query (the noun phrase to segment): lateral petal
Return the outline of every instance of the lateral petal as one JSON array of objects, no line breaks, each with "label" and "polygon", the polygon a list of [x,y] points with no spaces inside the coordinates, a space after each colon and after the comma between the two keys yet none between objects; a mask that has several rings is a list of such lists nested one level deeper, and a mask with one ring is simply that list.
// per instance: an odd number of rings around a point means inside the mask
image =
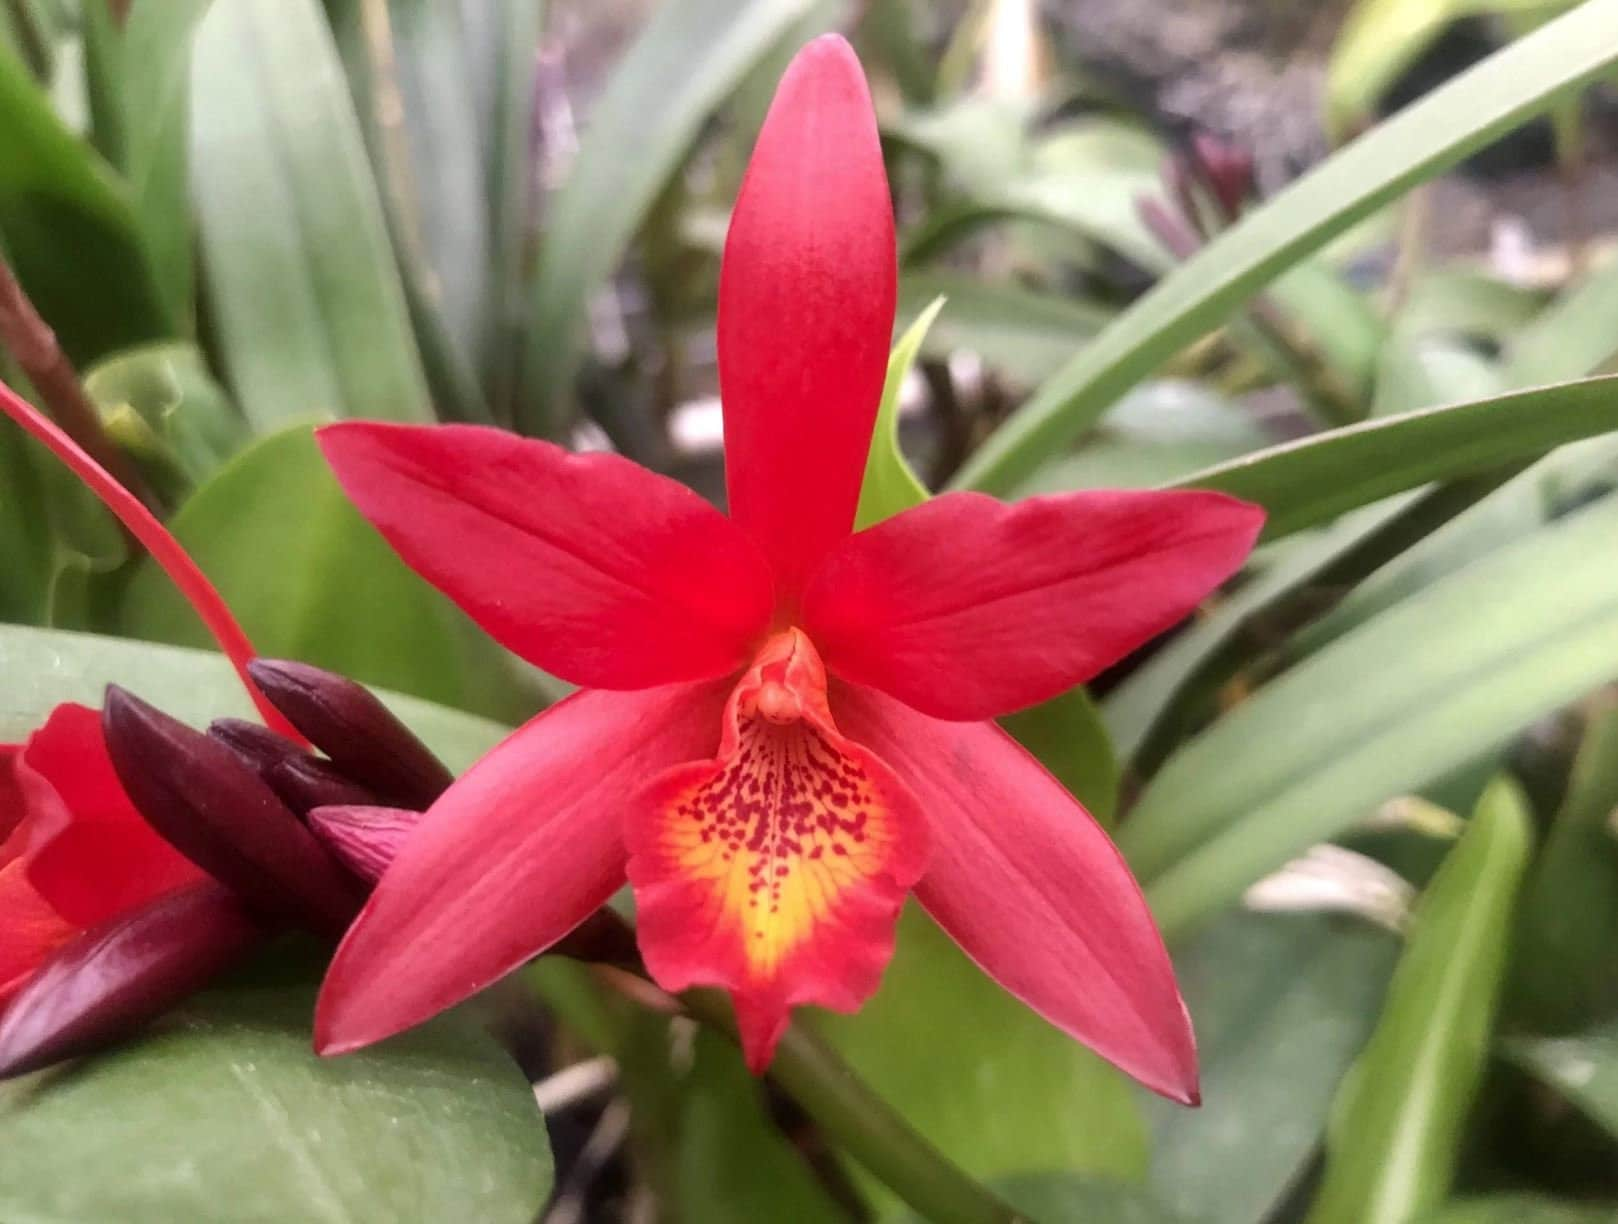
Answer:
[{"label": "lateral petal", "polygon": [[835,675],[891,694],[933,717],[978,721],[1038,703],[1082,683],[1180,620],[1244,562],[1264,521],[1261,509],[1216,492],[1103,490],[1036,497],[1010,504],[976,493],[947,493],[845,540],[817,573],[805,597],[803,623]]},{"label": "lateral petal", "polygon": [[948,722],[930,718],[879,692],[834,682],[831,695],[845,731],[882,754],[927,810],[934,844],[930,865],[916,888],[917,897],[942,927],[984,971],[1039,1014],[1154,1090],[1184,1104],[1197,1102],[1196,1043],[1165,947],[1138,886],[1114,845],[1080,805],[1031,756],[993,724]]},{"label": "lateral petal", "polygon": [[739,669],[771,616],[773,581],[758,548],[721,513],[685,486],[613,454],[574,455],[552,444],[481,426],[401,426],[356,421],[321,428],[319,444],[348,496],[410,566],[448,595],[502,644],[541,668],[577,685],[630,690],[712,677]]},{"label": "lateral petal", "polygon": [[315,1024],[316,1048],[329,1055],[363,1047],[422,1021],[470,996],[562,938],[608,899],[624,879],[623,823],[632,800],[650,779],[671,765],[712,751],[728,685],[720,682],[631,693],[585,690],[552,707],[509,736],[446,791],[410,834],[336,954],[320,995]]}]

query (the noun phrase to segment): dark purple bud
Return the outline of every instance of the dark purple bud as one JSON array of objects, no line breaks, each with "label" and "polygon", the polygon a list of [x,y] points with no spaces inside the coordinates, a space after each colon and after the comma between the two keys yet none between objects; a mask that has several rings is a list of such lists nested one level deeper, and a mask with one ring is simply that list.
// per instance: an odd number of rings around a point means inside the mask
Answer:
[{"label": "dark purple bud", "polygon": [[1216,200],[1226,221],[1234,221],[1254,189],[1255,164],[1251,150],[1233,141],[1222,138],[1206,131],[1198,131],[1192,136],[1191,149],[1199,177]]},{"label": "dark purple bud", "polygon": [[295,661],[259,659],[249,664],[249,673],[269,699],[314,745],[323,751],[341,771],[390,804],[416,810],[426,810],[453,781],[453,775],[412,732],[365,687],[338,674]]},{"label": "dark purple bud", "polygon": [[[1206,236],[1206,229],[1196,190],[1198,174],[1190,156],[1182,152],[1173,152],[1166,158],[1161,168],[1161,176],[1173,210],[1165,208],[1154,199],[1144,196],[1137,199],[1137,209],[1151,230],[1180,258],[1186,257],[1174,243],[1169,242],[1159,228],[1171,221],[1181,230],[1191,236],[1191,250],[1195,250]],[[1161,218],[1146,217],[1147,205],[1162,214]]]},{"label": "dark purple bud", "polygon": [[368,884],[374,884],[394,858],[405,839],[421,818],[421,813],[402,809],[362,805],[323,806],[310,812],[308,818],[310,828],[335,856],[356,875]]},{"label": "dark purple bud", "polygon": [[212,722],[207,730],[209,735],[225,744],[262,776],[275,764],[288,759],[307,758],[309,754],[304,748],[269,728],[247,720],[223,717]]},{"label": "dark purple bud", "polygon": [[1165,206],[1160,200],[1148,195],[1141,195],[1136,198],[1136,211],[1142,222],[1170,253],[1182,260],[1189,258],[1202,244],[1202,240],[1185,220]]},{"label": "dark purple bud", "polygon": [[274,765],[265,773],[265,780],[294,813],[304,818],[315,808],[332,805],[375,805],[379,800],[367,789],[350,780],[330,763],[311,757],[285,760]]},{"label": "dark purple bud", "polygon": [[107,692],[102,724],[113,765],[132,802],[151,826],[185,856],[230,889],[255,913],[286,919],[320,933],[339,935],[357,913],[362,897],[354,882],[269,787],[224,744],[184,725],[113,685]]},{"label": "dark purple bud", "polygon": [[207,984],[215,975],[241,960],[259,941],[264,931],[226,888],[210,881],[175,891],[88,930],[59,948],[33,975],[0,1016],[0,1079],[14,1076],[92,1051],[127,1035]]}]

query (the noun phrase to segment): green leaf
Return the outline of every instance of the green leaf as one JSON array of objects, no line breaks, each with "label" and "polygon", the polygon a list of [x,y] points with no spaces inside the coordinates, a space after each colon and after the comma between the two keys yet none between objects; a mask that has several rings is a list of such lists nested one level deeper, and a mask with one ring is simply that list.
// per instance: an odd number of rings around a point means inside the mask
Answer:
[{"label": "green leaf", "polygon": [[0,426],[0,557],[0,620],[78,628],[89,627],[97,611],[96,589],[99,578],[118,569],[128,558],[128,542],[116,522],[95,497],[42,446],[7,423]]},{"label": "green leaf", "polygon": [[[1476,337],[1505,347],[1543,309],[1547,294],[1465,266],[1443,265],[1420,272],[1412,280],[1394,323],[1396,332],[1416,336],[1446,335]],[[1548,379],[1529,379],[1516,385],[1530,385],[1566,376],[1566,372]],[[1588,373],[1594,366],[1570,372]]]},{"label": "green leaf", "polygon": [[[459,6],[408,0],[385,6],[362,0],[328,0],[327,4],[377,178],[428,384],[443,417],[486,423],[493,418],[480,377],[510,362],[509,337],[496,334],[507,326],[513,304],[511,289],[532,262],[522,244],[527,218],[527,140],[512,148],[510,113],[519,108],[530,119],[540,11],[539,1],[478,0]],[[516,174],[514,183],[503,168],[510,161]]]},{"label": "green leaf", "polygon": [[1408,598],[1272,681],[1170,757],[1121,829],[1119,838],[1165,931],[1175,935],[1237,898],[1246,886],[1313,844],[1344,832],[1389,798],[1409,792],[1502,743],[1524,725],[1618,674],[1618,567],[1606,564],[1605,548],[1618,530],[1618,497],[1606,497]]},{"label": "green leaf", "polygon": [[1529,1194],[1503,1194],[1453,1200],[1438,1212],[1421,1217],[1420,1224],[1611,1224],[1616,1206],[1570,1202]]},{"label": "green leaf", "polygon": [[930,327],[945,305],[944,298],[934,298],[905,331],[890,355],[878,413],[875,423],[856,516],[856,530],[861,530],[901,511],[925,502],[929,495],[923,483],[914,473],[900,450],[898,424],[899,403],[904,383]]},{"label": "green leaf", "polygon": [[199,349],[192,342],[173,342],[145,346],[112,356],[84,372],[84,387],[102,416],[104,426],[117,444],[136,457],[148,477],[170,503],[178,502],[247,441],[246,427],[238,411],[213,378]]},{"label": "green leaf", "polygon": [[1502,983],[1514,900],[1532,848],[1532,818],[1516,785],[1499,778],[1484,792],[1467,830],[1422,895],[1377,1028],[1334,1103],[1324,1180],[1308,1217],[1308,1224],[1401,1224],[1442,1203],[1452,1179],[1469,1112],[1488,1060],[1492,1020]]},{"label": "green leaf", "polygon": [[0,1175],[0,1216],[46,1223],[103,1219],[137,1224],[232,1219],[438,1221],[454,1217],[517,1224],[533,1219],[551,1189],[552,1165],[545,1127],[523,1075],[488,1036],[448,1017],[386,1043],[339,1059],[317,1058],[308,1044],[313,991],[262,987],[214,991],[188,1002],[132,1042],[66,1070],[45,1072],[0,1087],[0,1127],[6,1134],[6,1161]]},{"label": "green leaf", "polygon": [[191,45],[196,25],[213,0],[167,0],[130,6],[125,24],[122,80],[126,130],[125,172],[132,199],[136,226],[152,260],[158,291],[170,315],[188,328],[194,312],[194,235],[187,177]]},{"label": "green leaf", "polygon": [[1497,363],[1477,350],[1469,341],[1449,336],[1422,336],[1400,331],[1384,345],[1379,355],[1372,416],[1385,417],[1431,406],[1483,400],[1511,389]]},{"label": "green leaf", "polygon": [[1119,766],[1099,710],[1082,686],[1043,703],[998,719],[999,724],[1044,764],[1069,792],[1080,798],[1088,810],[1105,828],[1112,829],[1121,782]]},{"label": "green leaf", "polygon": [[1323,115],[1328,135],[1335,143],[1353,132],[1356,127],[1371,122],[1386,92],[1454,22],[1473,14],[1525,10],[1554,11],[1567,6],[1558,0],[1358,0],[1347,16],[1333,47],[1328,65]]},{"label": "green leaf", "polygon": [[1096,421],[1120,395],[1206,331],[1220,324],[1283,270],[1415,184],[1452,165],[1560,96],[1597,75],[1618,57],[1618,0],[1591,0],[1422,98],[1288,187],[1175,270],[1051,378],[981,447],[956,477],[956,485],[1003,492]]},{"label": "green leaf", "polygon": [[1269,512],[1263,538],[1272,539],[1328,520],[1339,514],[1432,481],[1465,476],[1537,456],[1561,444],[1618,429],[1618,378],[1584,380],[1381,418],[1288,443],[1182,478],[1175,486],[1214,489],[1258,503]]},{"label": "green leaf", "polygon": [[[1032,1224],[1196,1224],[1208,1217],[1174,1212],[1143,1187],[1118,1181],[1081,1178],[1068,1173],[1030,1173],[999,1179],[989,1187]],[[906,1217],[923,1224],[918,1217]]]},{"label": "green leaf", "polygon": [[734,1045],[709,1028],[697,1032],[692,1060],[678,1103],[676,1177],[678,1218],[704,1224],[749,1224],[773,1218],[800,1224],[833,1224],[846,1218],[829,1198],[801,1155],[781,1133],[768,1114],[761,1082],[747,1071]]},{"label": "green leaf", "polygon": [[[195,727],[205,727],[212,719],[230,716],[256,719],[254,709],[229,663],[216,653],[97,635],[0,624],[0,674],[8,679],[0,689],[0,743],[21,742],[62,701],[99,706],[106,684],[117,683]],[[509,728],[488,720],[410,697],[380,691],[379,695],[456,773],[466,768],[509,733]]]},{"label": "green leaf", "polygon": [[[856,1016],[818,1014],[815,1021],[859,1074],[917,1130],[969,1174],[980,1181],[1030,1169],[1053,1168],[1132,1181],[1144,1173],[1148,1157],[1145,1127],[1131,1087],[1124,1076],[991,983],[914,903],[901,916],[895,956],[877,993]],[[896,1202],[880,1184],[862,1175],[862,1182],[887,1209]],[[951,1066],[962,1074],[943,1074]]]},{"label": "green leaf", "polygon": [[1185,1213],[1232,1224],[1269,1219],[1307,1170],[1318,1146],[1338,1081],[1371,1032],[1399,946],[1387,932],[1325,916],[1276,916],[1239,913],[1224,918],[1176,956],[1177,975],[1197,1032],[1205,1104],[1190,1111],[1153,1097],[1146,1106],[1154,1137],[1150,1186],[1159,1199]]},{"label": "green leaf", "polygon": [[1272,437],[1252,420],[1251,414],[1199,383],[1165,379],[1148,382],[1126,395],[1080,449],[1044,464],[1015,491],[1019,496],[1087,488],[1149,487],[1174,481],[1194,472],[1263,448]]},{"label": "green leaf", "polygon": [[371,172],[330,33],[316,0],[215,0],[196,32],[192,58],[192,169],[215,331],[231,385],[249,420],[261,432],[315,416],[430,421],[432,410]]},{"label": "green leaf", "polygon": [[1524,892],[1515,937],[1509,1000],[1511,1014],[1539,1031],[1562,1032],[1618,1009],[1618,952],[1611,933],[1618,929],[1618,843],[1607,823],[1618,808],[1618,709],[1608,709],[1594,717],[1587,729],[1572,772],[1565,801],[1551,825]]},{"label": "green leaf", "polygon": [[550,202],[528,337],[522,425],[531,433],[554,433],[567,420],[564,407],[579,357],[587,300],[609,277],[666,182],[676,172],[704,122],[758,61],[809,11],[813,0],[691,0],[656,7],[592,108],[589,126],[564,185]]},{"label": "green leaf", "polygon": [[1618,1139],[1618,1022],[1609,1021],[1601,1026],[1564,1037],[1518,1038],[1507,1043],[1506,1052],[1512,1060],[1554,1089],[1614,1137]]},{"label": "green leaf", "polygon": [[[364,0],[332,0],[327,7],[352,80],[361,127],[365,132],[406,275],[418,276],[457,353],[468,362],[481,346],[490,267],[484,145],[493,136],[483,128],[475,82],[485,69],[472,63],[463,6],[438,4],[427,0],[393,0],[385,6],[368,5]],[[385,20],[369,23],[364,12],[385,14]]]},{"label": "green leaf", "polygon": [[488,197],[491,259],[490,320],[486,344],[480,363],[489,400],[501,422],[513,421],[522,350],[535,272],[531,211],[532,143],[531,137],[538,57],[535,53],[546,5],[519,0],[499,0],[481,42],[492,43],[498,58],[491,72],[484,127],[489,134]]},{"label": "green leaf", "polygon": [[[306,426],[263,439],[218,472],[173,517],[170,528],[223,594],[262,654],[302,659],[377,684],[507,721],[519,721],[532,711],[534,698],[515,683],[514,661],[444,597],[406,567],[340,491]],[[211,642],[161,569],[148,558],[137,569],[122,600],[121,627],[134,636],[186,645],[206,645]]]},{"label": "green leaf", "polygon": [[1574,286],[1507,338],[1502,356],[1507,377],[1515,385],[1530,385],[1607,369],[1618,354],[1618,342],[1609,323],[1618,311],[1618,266],[1608,263],[1597,266]]},{"label": "green leaf", "polygon": [[121,170],[126,166],[127,120],[124,95],[124,33],[113,12],[111,0],[83,0],[80,9],[80,29],[83,58],[84,85],[90,116],[90,138],[93,145],[109,164]]},{"label": "green leaf", "polygon": [[112,351],[170,334],[171,321],[159,298],[152,264],[141,244],[127,193],[106,165],[59,121],[47,98],[20,62],[0,47],[0,238],[20,281],[42,316],[51,324],[71,361],[84,364]]},{"label": "green leaf", "polygon": [[962,349],[976,354],[991,366],[1022,383],[1035,383],[1049,375],[1080,345],[1092,338],[1114,315],[1110,309],[1072,297],[1005,284],[985,282],[956,272],[907,272],[900,280],[898,316],[909,325],[939,296],[947,300],[947,309],[935,320],[922,344],[924,354],[942,359]]}]

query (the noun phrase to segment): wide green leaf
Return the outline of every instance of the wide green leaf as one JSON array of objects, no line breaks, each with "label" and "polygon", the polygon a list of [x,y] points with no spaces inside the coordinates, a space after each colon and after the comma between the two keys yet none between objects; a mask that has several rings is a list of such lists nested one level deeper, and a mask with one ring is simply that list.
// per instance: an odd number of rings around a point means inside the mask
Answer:
[{"label": "wide green leaf", "polygon": [[[0,672],[7,680],[0,688],[0,743],[18,743],[41,724],[55,705],[69,701],[98,707],[107,684],[119,684],[189,724],[201,728],[217,717],[256,718],[255,710],[225,657],[212,652],[97,635],[14,625],[0,625]],[[463,771],[510,732],[508,726],[408,696],[383,691],[378,694],[453,771]]]},{"label": "wide green leaf", "polygon": [[1214,489],[1256,502],[1268,512],[1264,538],[1271,539],[1324,522],[1344,512],[1433,481],[1469,475],[1542,454],[1558,445],[1618,429],[1618,378],[1601,378],[1549,386],[1468,403],[1436,407],[1385,417],[1275,447],[1183,478],[1175,486]]},{"label": "wide green leaf", "polygon": [[1205,332],[1221,323],[1280,272],[1415,184],[1448,167],[1618,60],[1618,0],[1591,0],[1439,88],[1361,138],[1275,196],[1174,271],[1045,383],[980,449],[955,478],[958,485],[1003,492],[1098,419],[1120,395]]},{"label": "wide green leaf", "polygon": [[565,420],[565,406],[579,358],[588,299],[612,273],[664,184],[676,170],[705,121],[758,61],[810,10],[813,0],[691,0],[656,7],[592,108],[589,126],[565,182],[549,205],[529,331],[522,422],[529,433],[554,433]]},{"label": "wide green leaf", "polygon": [[[305,659],[366,681],[507,721],[519,721],[532,711],[535,698],[515,682],[514,661],[441,594],[410,570],[344,496],[306,427],[296,427],[264,439],[238,457],[186,502],[170,523],[173,532],[217,586],[263,654]],[[121,627],[134,636],[191,646],[211,642],[159,566],[147,559],[131,579],[122,602]]]},{"label": "wide green leaf", "polygon": [[316,0],[215,0],[196,30],[191,67],[191,166],[216,337],[231,385],[247,416],[261,432],[317,416],[430,421],[432,410],[373,179],[332,38]]},{"label": "wide green leaf", "polygon": [[1377,1028],[1334,1103],[1324,1180],[1307,1219],[1312,1224],[1402,1224],[1443,1202],[1453,1176],[1470,1109],[1489,1057],[1491,1026],[1504,975],[1513,904],[1532,849],[1532,818],[1516,785],[1501,778],[1487,788],[1466,831],[1422,895]]},{"label": "wide green leaf", "polygon": [[1175,753],[1145,791],[1119,836],[1165,931],[1179,933],[1238,897],[1246,886],[1313,844],[1346,831],[1387,799],[1420,787],[1502,743],[1529,722],[1618,674],[1618,567],[1607,563],[1608,545],[1618,531],[1618,497],[1606,497],[1451,575],[1342,637],[1267,685]]},{"label": "wide green leaf", "polygon": [[533,1219],[551,1190],[552,1166],[545,1128],[525,1079],[504,1052],[474,1027],[447,1017],[379,1046],[338,1059],[319,1059],[308,1045],[312,990],[240,986],[199,995],[131,1042],[64,1071],[47,1071],[0,1087],[0,1123],[7,1155],[0,1167],[0,1217],[41,1224],[114,1219],[129,1224],[166,1224],[178,1220],[438,1221],[455,1218],[522,1224]]},{"label": "wide green leaf", "polygon": [[1223,919],[1175,956],[1177,975],[1197,1032],[1204,1105],[1189,1111],[1153,1097],[1146,1108],[1154,1133],[1150,1187],[1164,1203],[1214,1224],[1246,1224],[1268,1218],[1304,1174],[1317,1149],[1339,1079],[1372,1030],[1399,944],[1385,931],[1326,916],[1272,916],[1241,913]]},{"label": "wide green leaf", "polygon": [[151,259],[141,243],[127,191],[101,159],[62,124],[23,64],[0,46],[0,239],[21,283],[43,317],[52,325],[70,359],[83,364],[112,351],[171,334],[172,320],[161,301]]}]

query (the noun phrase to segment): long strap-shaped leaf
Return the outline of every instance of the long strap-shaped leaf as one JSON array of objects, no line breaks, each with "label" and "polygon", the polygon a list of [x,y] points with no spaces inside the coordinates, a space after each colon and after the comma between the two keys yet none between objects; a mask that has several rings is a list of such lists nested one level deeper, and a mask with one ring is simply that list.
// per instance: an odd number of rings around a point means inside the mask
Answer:
[{"label": "long strap-shaped leaf", "polygon": [[1618,0],[1592,0],[1473,68],[1368,133],[1253,212],[1169,276],[1040,387],[964,466],[954,483],[1004,494],[1041,461],[1093,424],[1120,395],[1178,351],[1221,322],[1283,270],[1414,185],[1446,169],[1618,60]]},{"label": "long strap-shaped leaf", "polygon": [[1257,502],[1269,512],[1263,538],[1269,540],[1325,522],[1340,514],[1433,481],[1454,479],[1539,455],[1561,444],[1618,429],[1618,379],[1617,375],[1543,387],[1472,402],[1429,408],[1377,419],[1277,446],[1192,474],[1175,483],[1177,487],[1214,489]]},{"label": "long strap-shaped leaf", "polygon": [[1374,1035],[1339,1091],[1328,1135],[1326,1175],[1306,1224],[1398,1224],[1422,1218],[1443,1201],[1454,1172],[1471,1105],[1488,1060],[1491,1026],[1503,978],[1512,908],[1531,849],[1532,825],[1523,795],[1507,780],[1497,780],[1486,789],[1466,832],[1422,895],[1409,943],[1399,963]]},{"label": "long strap-shaped leaf", "polygon": [[1443,775],[1543,714],[1618,675],[1618,566],[1611,565],[1612,541],[1618,537],[1618,496],[1608,496],[1451,576],[1343,637],[1274,681],[1171,756],[1120,830],[1119,842],[1145,885],[1159,923],[1172,937],[1238,897],[1247,885],[1317,841],[1334,837],[1369,815],[1377,804]]}]

